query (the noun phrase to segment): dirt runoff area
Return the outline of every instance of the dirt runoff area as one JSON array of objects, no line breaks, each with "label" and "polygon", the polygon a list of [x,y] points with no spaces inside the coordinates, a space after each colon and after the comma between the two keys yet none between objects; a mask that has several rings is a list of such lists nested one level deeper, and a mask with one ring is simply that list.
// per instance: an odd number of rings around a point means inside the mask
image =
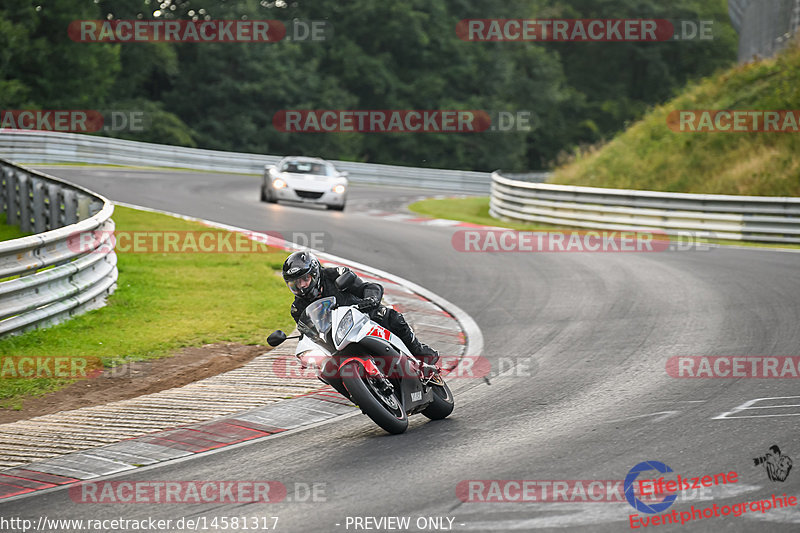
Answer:
[{"label": "dirt runoff area", "polygon": [[0,409],[0,424],[22,420],[63,411],[105,404],[110,402],[128,399],[181,386],[238,368],[271,349],[261,345],[244,345],[233,343],[219,343],[184,349],[172,356],[160,359],[130,363],[106,370],[97,378],[77,381],[59,390],[43,395],[23,400],[21,410]]}]

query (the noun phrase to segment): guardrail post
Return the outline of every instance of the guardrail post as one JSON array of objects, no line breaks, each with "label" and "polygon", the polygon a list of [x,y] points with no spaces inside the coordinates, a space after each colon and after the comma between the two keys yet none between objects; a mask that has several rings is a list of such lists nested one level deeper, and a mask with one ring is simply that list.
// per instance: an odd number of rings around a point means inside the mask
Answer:
[{"label": "guardrail post", "polygon": [[47,214],[46,214],[44,198],[45,196],[45,185],[41,180],[33,179],[33,221],[34,233],[41,233],[46,230]]},{"label": "guardrail post", "polygon": [[89,214],[91,216],[95,215],[97,213],[102,209],[103,205],[103,203],[99,201],[92,201],[89,208],[90,209]]},{"label": "guardrail post", "polygon": [[7,166],[0,165],[0,213],[4,213],[7,209],[8,199],[7,182],[9,179],[10,170]]},{"label": "guardrail post", "polygon": [[77,214],[78,220],[84,220],[90,217],[90,207],[91,199],[83,195],[78,195],[77,202]]},{"label": "guardrail post", "polygon": [[49,205],[49,212],[47,229],[52,230],[63,226],[61,218],[62,211],[61,206],[62,201],[61,194],[61,187],[56,184],[47,184],[47,194]]},{"label": "guardrail post", "polygon": [[32,231],[30,207],[31,207],[30,198],[30,178],[21,173],[18,175],[19,207],[19,227],[21,231],[28,233]]},{"label": "guardrail post", "polygon": [[10,225],[18,225],[18,220],[17,181],[16,171],[12,169],[7,169],[6,174],[6,198],[7,202],[6,219],[6,223]]},{"label": "guardrail post", "polygon": [[70,225],[75,223],[78,221],[77,210],[77,194],[74,190],[62,189],[62,194],[64,206],[64,225]]}]

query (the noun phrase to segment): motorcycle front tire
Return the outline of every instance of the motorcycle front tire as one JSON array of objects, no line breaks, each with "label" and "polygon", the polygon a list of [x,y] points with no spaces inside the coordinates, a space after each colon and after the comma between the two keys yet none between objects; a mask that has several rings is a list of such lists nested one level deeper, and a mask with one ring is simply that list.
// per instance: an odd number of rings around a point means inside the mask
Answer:
[{"label": "motorcycle front tire", "polygon": [[399,409],[397,413],[392,412],[377,398],[365,381],[367,379],[365,370],[359,363],[351,362],[343,366],[341,370],[342,380],[354,403],[381,428],[392,434],[399,434],[405,432],[408,426],[408,417],[402,405],[398,402]]}]

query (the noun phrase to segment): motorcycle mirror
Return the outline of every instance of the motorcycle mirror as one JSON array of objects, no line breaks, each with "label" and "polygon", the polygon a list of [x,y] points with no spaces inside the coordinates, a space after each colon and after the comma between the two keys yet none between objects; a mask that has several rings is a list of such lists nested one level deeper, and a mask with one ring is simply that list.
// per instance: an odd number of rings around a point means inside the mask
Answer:
[{"label": "motorcycle mirror", "polygon": [[341,275],[335,280],[335,284],[337,288],[342,291],[347,290],[351,286],[352,286],[356,279],[356,275],[352,271],[348,271]]},{"label": "motorcycle mirror", "polygon": [[275,347],[279,345],[284,342],[287,338],[286,334],[282,330],[278,330],[269,335],[267,341],[270,346]]}]

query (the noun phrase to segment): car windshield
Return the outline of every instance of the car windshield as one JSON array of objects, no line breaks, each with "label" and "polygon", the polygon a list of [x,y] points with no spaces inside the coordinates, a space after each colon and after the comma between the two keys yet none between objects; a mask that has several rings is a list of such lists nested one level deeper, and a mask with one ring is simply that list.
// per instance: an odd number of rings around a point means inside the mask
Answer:
[{"label": "car windshield", "polygon": [[335,302],[335,297],[328,297],[316,301],[308,305],[298,320],[298,330],[302,333],[322,338],[331,330],[331,309]]},{"label": "car windshield", "polygon": [[304,161],[287,161],[282,164],[280,168],[281,172],[295,173],[300,174],[325,175],[332,175],[332,168],[329,172],[329,166],[321,163]]}]

